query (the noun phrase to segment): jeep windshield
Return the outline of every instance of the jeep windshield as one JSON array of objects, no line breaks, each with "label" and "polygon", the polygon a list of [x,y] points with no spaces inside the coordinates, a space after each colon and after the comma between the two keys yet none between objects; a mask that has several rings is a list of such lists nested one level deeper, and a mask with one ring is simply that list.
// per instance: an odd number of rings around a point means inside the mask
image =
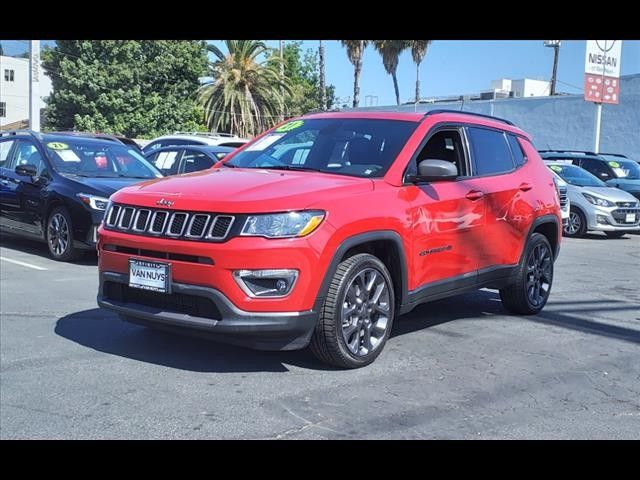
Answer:
[{"label": "jeep windshield", "polygon": [[636,180],[640,179],[640,164],[631,160],[625,159],[621,159],[619,156],[602,154],[601,156],[608,160],[606,161],[615,174],[616,178],[623,179],[632,179]]},{"label": "jeep windshield", "polygon": [[149,179],[163,177],[161,173],[134,149],[130,146],[104,141],[95,141],[90,139],[64,138],[57,141],[46,141],[44,145],[56,171],[60,173],[77,175],[82,177],[113,178],[132,178]]},{"label": "jeep windshield", "polygon": [[582,168],[568,164],[553,164],[548,167],[556,173],[569,184],[582,187],[605,187],[608,185]]},{"label": "jeep windshield", "polygon": [[378,119],[345,119],[327,118],[325,119],[293,120],[273,130],[233,156],[226,164],[232,167],[291,170],[307,170],[362,177],[380,177],[384,175],[410,136],[417,127],[419,123],[409,121]]}]

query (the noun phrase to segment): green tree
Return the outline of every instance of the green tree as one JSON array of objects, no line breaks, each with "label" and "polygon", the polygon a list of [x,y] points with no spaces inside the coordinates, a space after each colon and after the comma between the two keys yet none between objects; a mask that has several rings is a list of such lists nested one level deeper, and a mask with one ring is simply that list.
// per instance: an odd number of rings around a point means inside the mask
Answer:
[{"label": "green tree", "polygon": [[392,76],[394,87],[397,105],[400,105],[400,96],[397,78],[397,68],[400,54],[409,46],[408,40],[374,40],[374,45],[376,49],[381,55],[386,72]]},{"label": "green tree", "polygon": [[47,128],[62,130],[96,131],[126,135],[132,137],[151,137],[179,130],[204,130],[203,112],[195,100],[195,94],[200,84],[199,79],[206,74],[207,60],[205,43],[197,41],[124,41],[120,40],[90,41],[58,40],[54,48],[42,52],[43,65],[52,82],[52,91],[46,110]]},{"label": "green tree", "polygon": [[[313,49],[308,49],[303,54],[301,41],[286,42],[284,49],[284,73],[291,86],[291,94],[285,98],[286,104],[285,113],[289,116],[301,115],[310,111],[323,110],[322,93],[320,86],[320,75],[317,56]],[[335,100],[335,89],[333,85],[325,86],[326,108],[331,108]]]},{"label": "green tree", "polygon": [[354,66],[354,88],[353,107],[357,108],[359,104],[359,100],[360,88],[359,84],[362,67],[362,58],[365,50],[370,40],[341,40],[342,45],[346,48],[348,57],[350,61]]},{"label": "green tree", "polygon": [[212,130],[226,131],[246,137],[255,135],[277,123],[285,101],[281,92],[281,88],[285,97],[292,94],[288,78],[281,79],[279,70],[280,62],[279,56],[272,53],[262,41],[246,40],[226,40],[227,54],[223,53],[217,46],[210,45],[206,48],[216,57],[210,69],[213,80],[200,88],[198,99],[205,111],[205,117],[208,125]]},{"label": "green tree", "polygon": [[420,65],[427,53],[429,45],[431,44],[431,40],[411,40],[409,42],[413,60],[416,65],[416,86],[415,103],[418,103],[420,98],[420,84],[419,71]]}]

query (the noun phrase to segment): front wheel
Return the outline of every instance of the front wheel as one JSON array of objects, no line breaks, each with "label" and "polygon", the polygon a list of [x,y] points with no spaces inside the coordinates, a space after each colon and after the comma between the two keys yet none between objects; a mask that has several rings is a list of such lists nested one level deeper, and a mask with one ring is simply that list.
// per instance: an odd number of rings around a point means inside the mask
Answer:
[{"label": "front wheel", "polygon": [[613,231],[606,231],[604,232],[608,238],[619,239],[617,238],[621,238],[628,232]]},{"label": "front wheel", "polygon": [[79,257],[79,251],[73,245],[73,225],[69,213],[65,207],[57,207],[52,210],[47,221],[46,238],[50,253],[53,259],[60,261],[71,261]]},{"label": "front wheel", "polygon": [[527,243],[525,251],[512,284],[500,290],[500,296],[504,307],[511,313],[525,315],[537,314],[542,310],[548,299],[552,285],[554,266],[553,252],[549,242],[545,236],[534,232]]},{"label": "front wheel", "polygon": [[563,226],[563,232],[565,236],[570,237],[581,237],[585,235],[587,230],[587,221],[585,216],[580,210],[572,208],[570,211],[569,217],[567,221]]},{"label": "front wheel", "polygon": [[375,256],[368,254],[357,254],[340,263],[332,280],[315,330],[311,340],[310,347],[315,356],[323,362],[343,368],[358,368],[372,363],[381,352],[390,334],[395,314],[394,289],[390,274],[385,265]]}]

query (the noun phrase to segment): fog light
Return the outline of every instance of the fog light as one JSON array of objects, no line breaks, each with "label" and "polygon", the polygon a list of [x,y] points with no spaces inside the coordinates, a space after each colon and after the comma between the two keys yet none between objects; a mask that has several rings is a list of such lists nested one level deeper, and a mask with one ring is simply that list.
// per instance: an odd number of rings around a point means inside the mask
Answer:
[{"label": "fog light", "polygon": [[297,279],[298,271],[293,269],[266,269],[262,270],[238,270],[233,272],[233,276],[240,287],[245,293],[251,297],[284,297],[290,293]]},{"label": "fog light", "polygon": [[603,215],[596,215],[597,223],[602,224],[607,224],[609,223],[607,217]]}]

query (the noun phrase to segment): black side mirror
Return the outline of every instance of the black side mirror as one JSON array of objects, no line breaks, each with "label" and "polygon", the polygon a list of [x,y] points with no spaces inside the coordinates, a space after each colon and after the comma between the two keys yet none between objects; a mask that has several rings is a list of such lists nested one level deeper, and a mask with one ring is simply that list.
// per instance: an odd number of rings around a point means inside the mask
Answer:
[{"label": "black side mirror", "polygon": [[418,175],[409,175],[407,178],[408,181],[415,183],[419,182],[436,181],[453,180],[458,177],[458,171],[455,164],[447,161],[436,159],[428,159],[421,161],[418,165]]},{"label": "black side mirror", "polygon": [[34,177],[37,176],[37,168],[35,165],[29,164],[22,164],[24,165],[19,165],[15,167],[15,173],[22,176]]}]

